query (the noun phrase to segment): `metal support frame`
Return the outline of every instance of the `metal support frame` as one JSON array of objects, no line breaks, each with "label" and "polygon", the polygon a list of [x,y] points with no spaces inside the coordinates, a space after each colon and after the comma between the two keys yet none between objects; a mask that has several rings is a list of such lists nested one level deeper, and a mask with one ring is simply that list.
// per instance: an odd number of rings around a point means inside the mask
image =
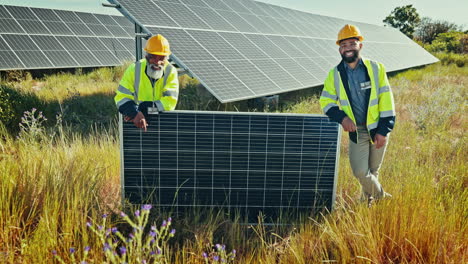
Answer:
[{"label": "metal support frame", "polygon": [[142,31],[142,27],[136,23],[135,24],[135,53],[136,51],[135,55],[136,61],[138,61],[142,59],[142,40],[141,35]]}]

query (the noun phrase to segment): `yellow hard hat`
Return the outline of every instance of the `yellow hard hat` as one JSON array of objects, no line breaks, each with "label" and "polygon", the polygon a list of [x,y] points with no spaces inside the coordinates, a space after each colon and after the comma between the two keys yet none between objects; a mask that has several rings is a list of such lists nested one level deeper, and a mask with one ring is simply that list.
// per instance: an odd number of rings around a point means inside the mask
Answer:
[{"label": "yellow hard hat", "polygon": [[338,46],[342,40],[350,38],[358,38],[361,43],[364,39],[360,32],[360,31],[356,26],[348,24],[347,24],[339,31],[338,36],[336,43]]},{"label": "yellow hard hat", "polygon": [[144,49],[146,52],[151,54],[165,56],[169,56],[171,53],[169,43],[167,39],[163,36],[159,34],[149,38]]}]

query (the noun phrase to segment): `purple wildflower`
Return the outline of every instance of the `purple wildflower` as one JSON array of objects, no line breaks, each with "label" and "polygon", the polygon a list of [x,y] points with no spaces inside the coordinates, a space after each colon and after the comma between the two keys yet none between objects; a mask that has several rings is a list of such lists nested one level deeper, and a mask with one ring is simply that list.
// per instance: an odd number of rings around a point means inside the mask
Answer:
[{"label": "purple wildflower", "polygon": [[102,217],[102,218],[106,218],[107,216],[107,214],[103,214]]},{"label": "purple wildflower", "polygon": [[135,237],[133,233],[130,233],[129,236],[132,240],[134,237]]},{"label": "purple wildflower", "polygon": [[174,236],[176,231],[177,230],[173,229],[170,231],[170,235]]},{"label": "purple wildflower", "polygon": [[91,222],[87,222],[86,225],[87,227],[91,227],[92,225],[92,223]]},{"label": "purple wildflower", "polygon": [[81,261],[80,264],[87,264],[89,263],[85,261]]},{"label": "purple wildflower", "polygon": [[103,230],[103,226],[98,225],[97,228],[98,226],[98,230],[101,230],[99,231]]},{"label": "purple wildflower", "polygon": [[89,252],[90,250],[90,246],[86,246],[84,249],[85,252]]},{"label": "purple wildflower", "polygon": [[152,207],[152,205],[150,204],[146,204],[142,206],[142,210],[146,210],[149,211]]},{"label": "purple wildflower", "polygon": [[166,227],[167,225],[167,223],[165,219],[162,223],[161,227]]},{"label": "purple wildflower", "polygon": [[215,246],[218,251],[222,249],[222,246],[220,244],[216,244]]},{"label": "purple wildflower", "polygon": [[154,226],[151,226],[151,230],[155,231],[156,230],[156,226],[152,225]]},{"label": "purple wildflower", "polygon": [[203,258],[208,258],[208,256],[206,252],[203,252],[202,254]]},{"label": "purple wildflower", "polygon": [[151,230],[149,234],[151,237],[155,237],[156,236],[156,232],[152,231]]},{"label": "purple wildflower", "polygon": [[55,250],[53,250],[51,251],[52,255],[56,256],[57,255],[57,251]]},{"label": "purple wildflower", "polygon": [[106,251],[110,250],[110,246],[107,242],[105,243],[104,244],[104,251]]},{"label": "purple wildflower", "polygon": [[128,216],[123,212],[122,213],[121,211],[120,216],[125,218],[126,217]]},{"label": "purple wildflower", "polygon": [[119,248],[120,252],[122,255],[126,254],[127,250],[124,246],[123,246]]},{"label": "purple wildflower", "polygon": [[161,253],[161,249],[158,248],[156,252],[157,255],[160,255]]},{"label": "purple wildflower", "polygon": [[112,233],[117,233],[118,231],[119,230],[115,227],[111,228],[111,230]]},{"label": "purple wildflower", "polygon": [[155,255],[155,253],[156,252],[152,251],[151,250],[150,255]]},{"label": "purple wildflower", "polygon": [[69,250],[70,254],[74,254],[76,252],[75,248],[71,247]]},{"label": "purple wildflower", "polygon": [[136,210],[134,214],[136,215],[134,216],[138,216],[136,217],[140,216],[140,211],[138,210]]},{"label": "purple wildflower", "polygon": [[142,264],[147,264],[147,261],[146,260],[142,260]]},{"label": "purple wildflower", "polygon": [[213,258],[214,261],[219,261],[219,256],[215,255]]},{"label": "purple wildflower", "polygon": [[172,218],[170,216],[167,221],[170,223],[172,220]]}]

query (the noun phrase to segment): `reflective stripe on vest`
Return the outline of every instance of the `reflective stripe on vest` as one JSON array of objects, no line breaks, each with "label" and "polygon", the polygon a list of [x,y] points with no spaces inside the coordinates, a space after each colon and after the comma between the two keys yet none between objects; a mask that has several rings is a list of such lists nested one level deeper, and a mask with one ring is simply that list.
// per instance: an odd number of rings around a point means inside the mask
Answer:
[{"label": "reflective stripe on vest", "polygon": [[379,92],[380,88],[379,71],[378,64],[374,61],[370,61],[372,68],[373,73],[375,82],[375,86],[377,94],[376,102],[371,102],[371,107],[372,105],[376,105],[378,104]]},{"label": "reflective stripe on vest", "polygon": [[340,85],[341,79],[339,73],[338,67],[335,67],[334,72],[334,83],[337,97],[340,98]]},{"label": "reflective stripe on vest", "polygon": [[140,82],[141,72],[141,61],[137,61],[135,65],[135,70],[134,87],[135,92],[134,99],[135,103],[138,105],[139,103],[138,98],[138,94]]}]

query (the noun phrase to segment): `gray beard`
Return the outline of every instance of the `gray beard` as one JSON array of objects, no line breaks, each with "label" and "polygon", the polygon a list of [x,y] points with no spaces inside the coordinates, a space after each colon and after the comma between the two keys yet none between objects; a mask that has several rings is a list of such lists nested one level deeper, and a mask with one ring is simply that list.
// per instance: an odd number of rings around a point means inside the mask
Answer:
[{"label": "gray beard", "polygon": [[163,69],[159,70],[154,70],[153,71],[152,66],[156,66],[155,65],[149,64],[146,68],[146,73],[150,78],[155,79],[160,79],[163,75]]}]

